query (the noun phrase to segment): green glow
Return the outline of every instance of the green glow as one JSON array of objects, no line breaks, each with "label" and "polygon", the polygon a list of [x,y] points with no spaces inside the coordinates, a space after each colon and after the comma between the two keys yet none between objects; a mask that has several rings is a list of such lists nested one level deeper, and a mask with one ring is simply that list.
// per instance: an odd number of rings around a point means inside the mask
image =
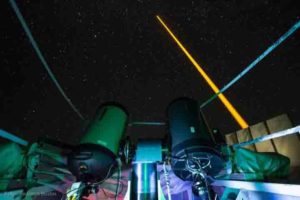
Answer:
[{"label": "green glow", "polygon": [[143,180],[142,178],[143,182],[143,189],[146,190],[142,192],[145,193],[149,193],[150,191],[148,183],[149,179],[148,181],[148,175],[147,177],[148,173],[147,174],[148,169],[147,164],[143,164]]}]

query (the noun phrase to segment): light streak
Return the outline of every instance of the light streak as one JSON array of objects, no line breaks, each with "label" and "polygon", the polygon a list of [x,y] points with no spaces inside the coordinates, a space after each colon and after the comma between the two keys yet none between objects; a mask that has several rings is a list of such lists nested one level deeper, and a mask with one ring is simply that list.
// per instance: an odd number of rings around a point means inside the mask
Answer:
[{"label": "light streak", "polygon": [[[172,38],[177,44],[183,52],[185,54],[195,67],[208,84],[216,94],[219,93],[220,90],[207,74],[192,56],[179,40],[168,27],[161,18],[157,15],[156,17],[162,25]],[[249,126],[245,120],[243,118],[233,106],[225,96],[222,93],[218,95],[218,97],[240,126],[242,128],[248,128]]]}]

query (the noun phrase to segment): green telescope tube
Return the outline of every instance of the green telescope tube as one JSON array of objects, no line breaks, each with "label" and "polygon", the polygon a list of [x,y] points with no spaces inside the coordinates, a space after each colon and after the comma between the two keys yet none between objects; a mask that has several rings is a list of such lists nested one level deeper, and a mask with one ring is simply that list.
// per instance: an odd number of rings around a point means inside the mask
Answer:
[{"label": "green telescope tube", "polygon": [[108,149],[116,155],[118,154],[119,146],[120,141],[123,135],[127,122],[127,115],[125,111],[121,108],[117,106],[112,105],[108,105],[101,108],[97,113],[96,117],[93,122],[90,126],[86,134],[80,139],[80,144],[94,144],[102,146]]}]

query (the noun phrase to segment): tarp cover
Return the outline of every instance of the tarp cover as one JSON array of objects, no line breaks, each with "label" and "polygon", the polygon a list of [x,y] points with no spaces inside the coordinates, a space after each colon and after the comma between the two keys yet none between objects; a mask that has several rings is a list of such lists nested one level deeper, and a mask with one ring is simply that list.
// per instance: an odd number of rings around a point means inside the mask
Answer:
[{"label": "tarp cover", "polygon": [[265,178],[279,178],[283,177],[288,176],[289,172],[290,164],[290,159],[287,157],[277,153],[273,153],[269,152],[264,153],[251,151],[243,148],[237,148],[233,154],[233,167],[234,167],[233,171],[235,171],[239,173],[253,173],[262,175]]},{"label": "tarp cover", "polygon": [[22,168],[22,164],[24,160],[24,155],[22,150],[17,144],[13,143],[8,143],[0,145],[0,156],[1,160],[0,171],[0,177],[12,177],[19,173]]},{"label": "tarp cover", "polygon": [[20,172],[22,168],[24,160],[24,154],[22,150],[17,144],[13,143],[6,143],[0,145],[0,191],[4,190],[6,189],[10,179],[11,179],[18,175]]}]

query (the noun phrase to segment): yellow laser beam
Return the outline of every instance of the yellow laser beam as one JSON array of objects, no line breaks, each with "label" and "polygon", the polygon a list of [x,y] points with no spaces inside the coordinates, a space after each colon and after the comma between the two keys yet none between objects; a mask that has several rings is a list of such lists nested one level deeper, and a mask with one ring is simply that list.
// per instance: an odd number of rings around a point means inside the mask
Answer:
[{"label": "yellow laser beam", "polygon": [[[215,93],[217,93],[219,92],[219,88],[214,83],[202,68],[191,55],[183,45],[172,32],[159,16],[157,15],[156,17],[169,34],[174,40],[180,48],[192,63],[196,68],[198,71]],[[237,111],[224,95],[222,93],[218,95],[218,97],[234,118],[240,126],[242,128],[248,128],[249,126],[247,123]]]}]

